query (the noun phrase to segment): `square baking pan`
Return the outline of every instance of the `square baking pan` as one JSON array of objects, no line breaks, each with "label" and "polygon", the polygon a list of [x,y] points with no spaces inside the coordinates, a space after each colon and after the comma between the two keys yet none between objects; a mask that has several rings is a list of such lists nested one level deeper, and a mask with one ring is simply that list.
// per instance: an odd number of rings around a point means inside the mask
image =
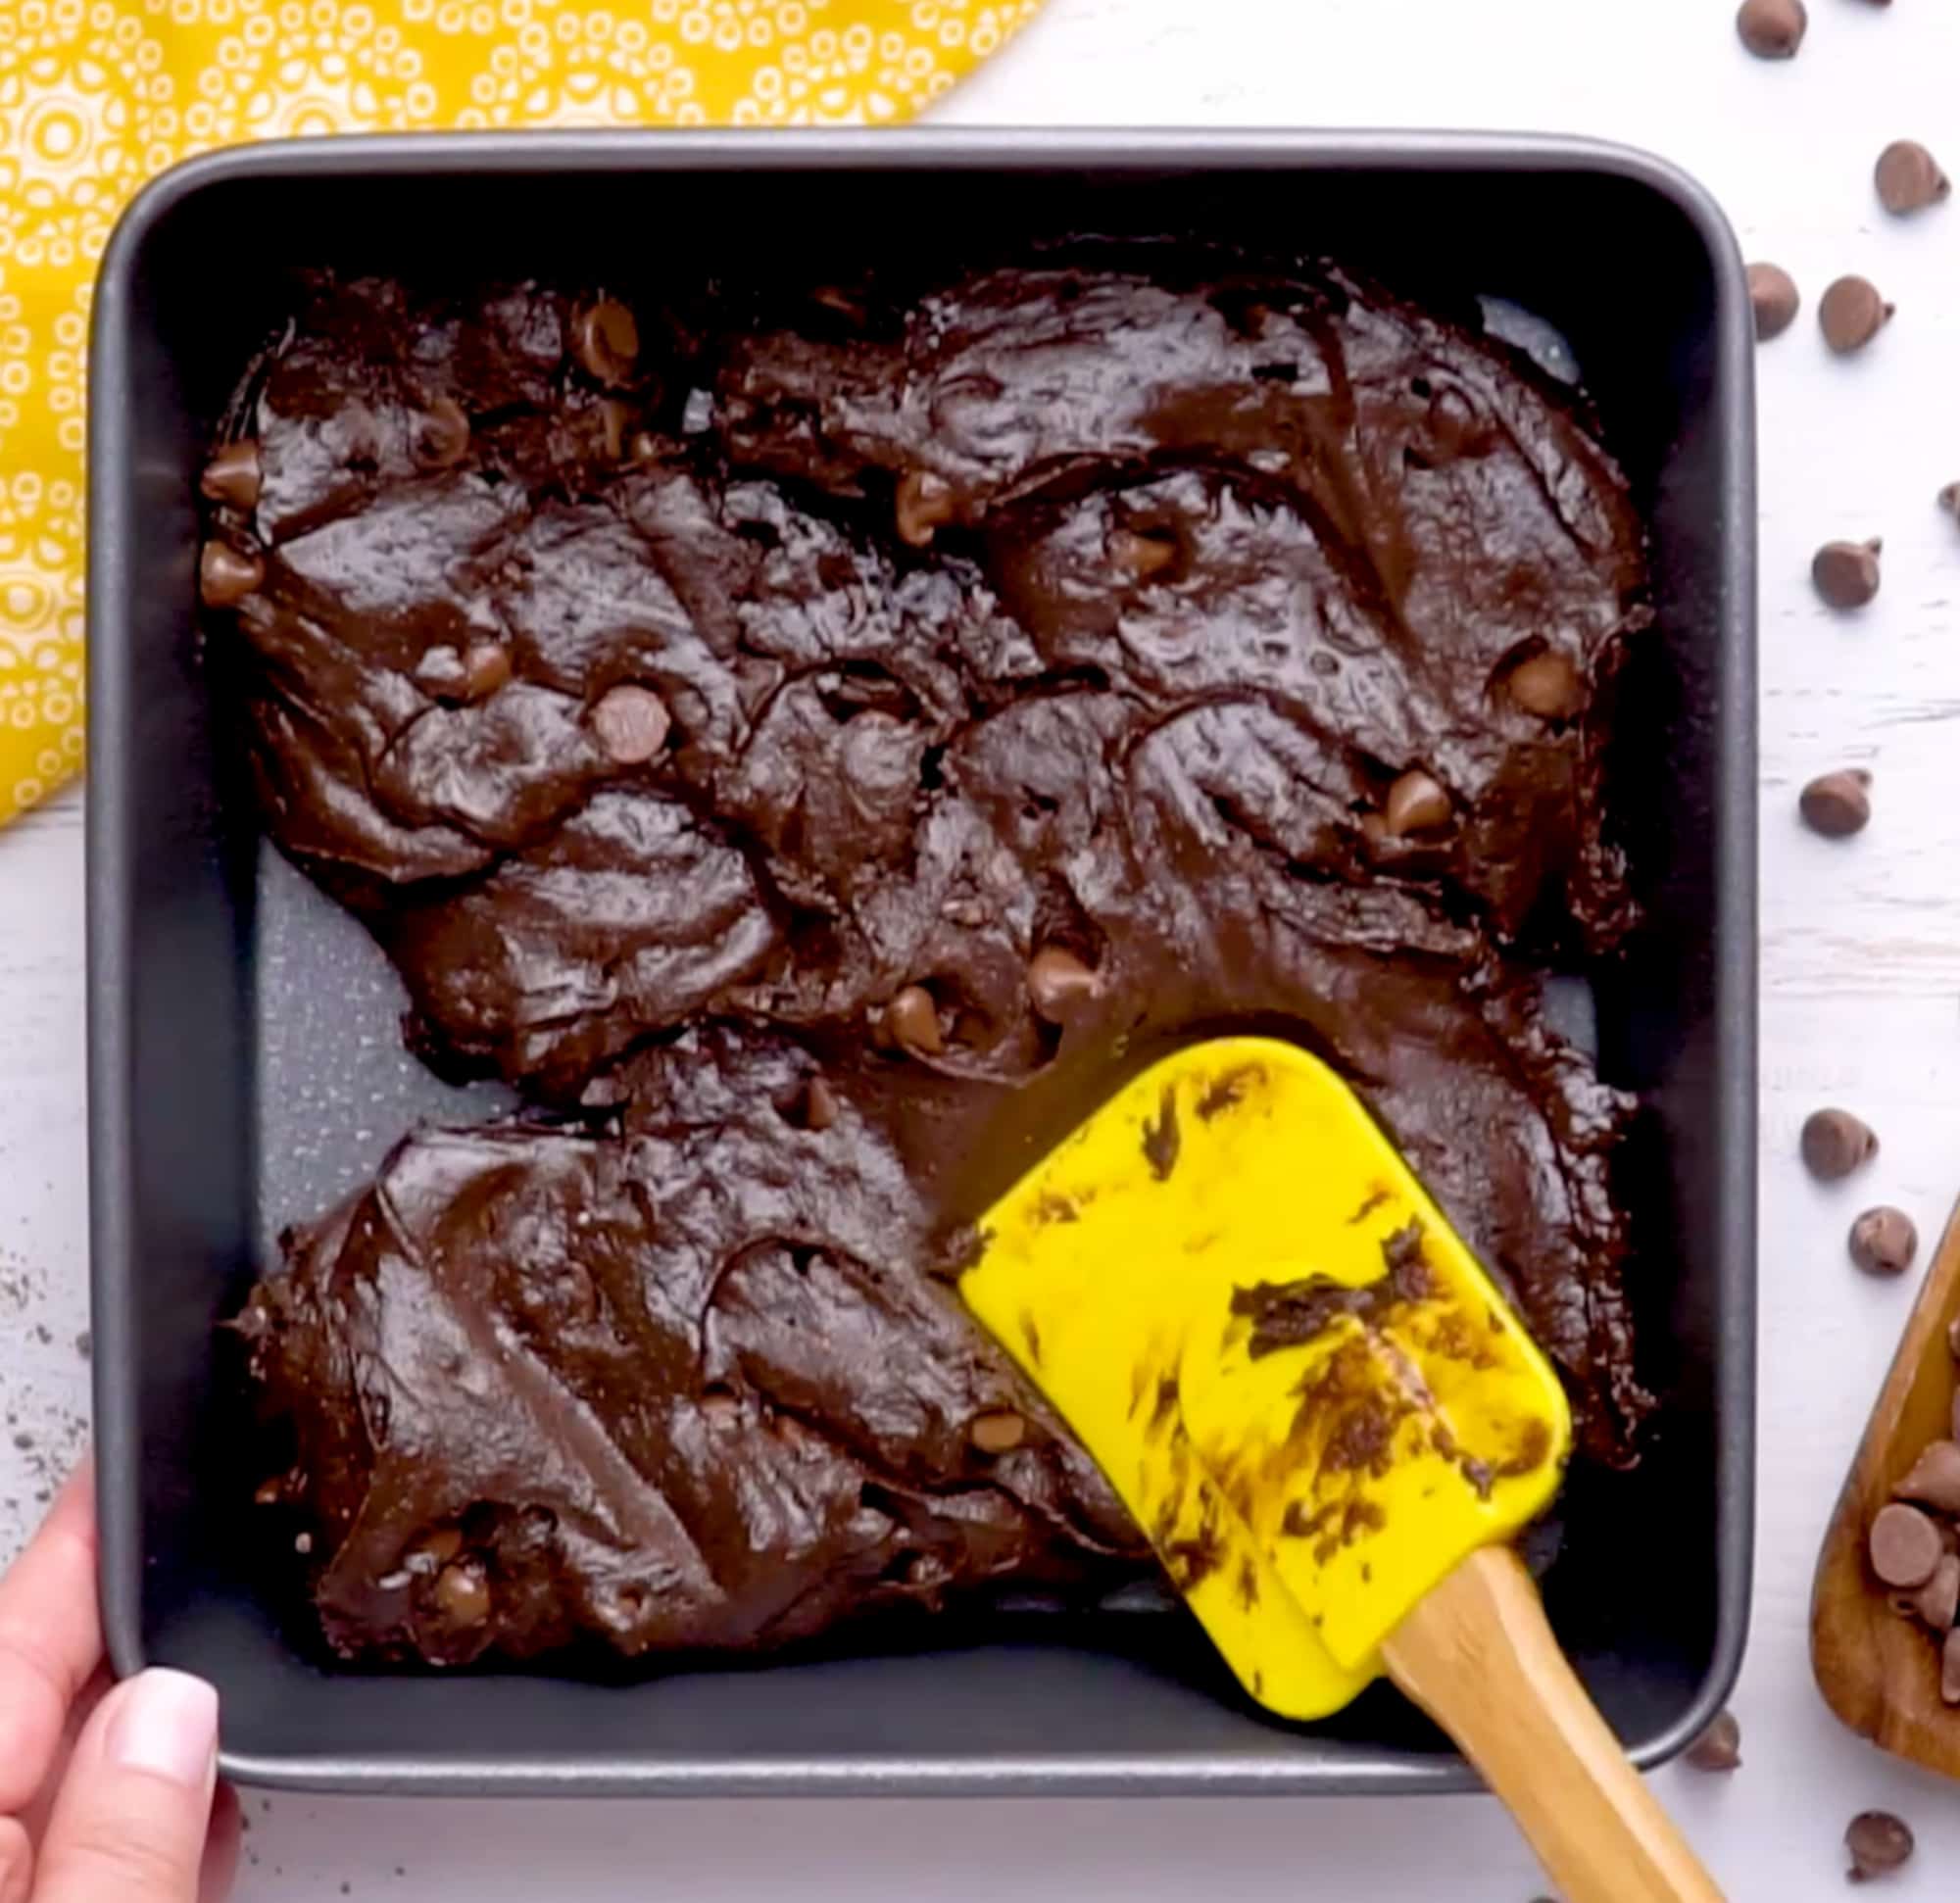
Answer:
[{"label": "square baking pan", "polygon": [[945,1642],[606,1683],[531,1673],[365,1674],[328,1667],[269,1603],[243,1524],[240,1422],[221,1333],[286,1221],[312,1215],[363,1178],[418,1116],[479,1118],[504,1099],[441,1085],[401,1049],[399,986],[366,936],[260,840],[195,631],[196,478],[226,395],[286,306],[295,268],[602,277],[625,253],[691,281],[737,263],[823,279],[936,236],[986,250],[1080,231],[1221,238],[1333,254],[1420,298],[1497,298],[1549,323],[1570,349],[1651,530],[1658,623],[1625,672],[1614,788],[1648,919],[1625,966],[1591,984],[1601,1070],[1643,1101],[1623,1188],[1639,1223],[1631,1283],[1659,1411],[1637,1472],[1574,1472],[1545,1586],[1554,1622],[1603,1711],[1642,1764],[1679,1750],[1727,1695],[1743,1648],[1751,1546],[1755,1104],[1754,516],[1750,311],[1733,236],[1705,194],[1661,162],[1566,139],[1388,134],[916,132],[472,135],[270,144],[199,158],[154,183],[122,219],[96,290],[91,369],[89,940],[92,1229],[104,1607],[116,1666],[163,1662],[205,1674],[222,1689],[228,1775],[292,1787],[470,1792],[1391,1792],[1464,1786],[1474,1781],[1437,1733],[1386,1689],[1311,1729],[1271,1723],[1239,1699],[1183,1610],[1148,1593],[1078,1617],[1031,1608],[942,1629]]}]

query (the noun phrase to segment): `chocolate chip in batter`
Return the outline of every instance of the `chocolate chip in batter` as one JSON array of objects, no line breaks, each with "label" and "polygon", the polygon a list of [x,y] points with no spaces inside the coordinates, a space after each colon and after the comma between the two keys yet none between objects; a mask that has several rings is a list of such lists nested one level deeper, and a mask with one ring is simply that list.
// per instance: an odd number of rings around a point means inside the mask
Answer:
[{"label": "chocolate chip in batter", "polygon": [[1914,140],[1895,140],[1884,149],[1875,166],[1875,180],[1879,196],[1886,211],[1896,216],[1909,216],[1943,200],[1951,193],[1951,183],[1929,150]]},{"label": "chocolate chip in batter", "polygon": [[514,670],[510,650],[501,642],[486,639],[472,642],[462,657],[463,687],[469,700],[482,700],[495,693],[511,679]]},{"label": "chocolate chip in batter", "polygon": [[1795,56],[1807,28],[1807,12],[1801,0],[1742,0],[1737,16],[1737,30],[1747,51],[1762,59],[1787,59]]},{"label": "chocolate chip in batter", "polygon": [[1860,1270],[1873,1276],[1896,1276],[1909,1268],[1916,1252],[1916,1229],[1908,1215],[1893,1206],[1877,1206],[1858,1215],[1851,1228],[1848,1243],[1851,1259]]},{"label": "chocolate chip in batter", "polygon": [[1876,537],[1864,542],[1835,541],[1823,545],[1813,558],[1812,576],[1817,592],[1828,605],[1838,610],[1858,609],[1870,603],[1880,590],[1882,540]]},{"label": "chocolate chip in batter", "polygon": [[1148,581],[1169,569],[1176,562],[1178,551],[1175,538],[1165,532],[1117,527],[1108,534],[1106,546],[1110,561],[1115,567],[1141,581]]},{"label": "chocolate chip in batter", "polygon": [[417,466],[426,470],[436,470],[455,466],[464,461],[469,453],[471,429],[467,415],[454,400],[440,395],[432,401],[416,420],[411,430],[411,456]]},{"label": "chocolate chip in batter", "polygon": [[1437,780],[1421,769],[1411,769],[1397,778],[1389,789],[1382,816],[1387,833],[1397,838],[1439,829],[1449,824],[1452,812],[1448,796]]},{"label": "chocolate chip in batter", "polygon": [[1505,684],[1511,699],[1521,709],[1544,719],[1567,719],[1577,712],[1584,702],[1578,670],[1568,657],[1554,650],[1545,650],[1520,662],[1509,671]]},{"label": "chocolate chip in batter", "polygon": [[1907,1474],[1891,1488],[1895,1497],[1929,1506],[1946,1515],[1960,1515],[1960,1443],[1943,1439],[1932,1441],[1920,1454]]},{"label": "chocolate chip in batter", "polygon": [[1884,1585],[1900,1589],[1914,1589],[1926,1584],[1932,1577],[1944,1549],[1936,1524],[1917,1507],[1895,1502],[1884,1506],[1874,1519],[1868,1537],[1869,1557],[1873,1572]]},{"label": "chocolate chip in batter", "polygon": [[1741,1765],[1740,1746],[1740,1726],[1732,1713],[1725,1709],[1718,1715],[1689,1748],[1686,1754],[1686,1762],[1696,1770],[1713,1773],[1732,1773]]},{"label": "chocolate chip in batter", "polygon": [[1800,1151],[1806,1168],[1818,1181],[1837,1181],[1846,1177],[1876,1154],[1880,1145],[1875,1133],[1854,1114],[1841,1108],[1828,1107],[1814,1111],[1806,1118],[1800,1136]]},{"label": "chocolate chip in batter", "polygon": [[622,384],[631,377],[640,353],[640,335],[632,313],[621,303],[612,297],[603,297],[579,309],[573,316],[571,329],[572,354],[581,368],[596,381],[609,385]]},{"label": "chocolate chip in batter", "polygon": [[644,687],[628,683],[613,687],[605,694],[592,709],[592,725],[608,755],[621,765],[642,764],[658,753],[666,740],[672,722],[661,696]]},{"label": "chocolate chip in batter", "polygon": [[256,440],[246,439],[223,446],[207,464],[200,477],[200,490],[211,501],[249,512],[256,507],[262,487],[262,469],[259,446]]},{"label": "chocolate chip in batter", "polygon": [[830,1084],[821,1077],[812,1077],[804,1092],[801,1108],[803,1126],[811,1132],[820,1133],[834,1127],[839,1115],[839,1105],[836,1094]]},{"label": "chocolate chip in batter", "polygon": [[1862,768],[1839,769],[1820,776],[1805,786],[1799,797],[1799,811],[1806,824],[1814,831],[1828,838],[1846,838],[1863,830],[1872,815],[1869,794],[1871,775]]},{"label": "chocolate chip in batter", "polygon": [[931,991],[917,984],[905,987],[886,1005],[883,1017],[885,1034],[894,1043],[906,1049],[930,1055],[940,1054],[945,1048],[936,1001]]},{"label": "chocolate chip in batter", "polygon": [[1063,1024],[1085,1004],[1099,996],[1102,988],[1100,974],[1073,953],[1060,946],[1045,946],[1036,952],[1028,964],[1027,983],[1030,1000],[1037,1015],[1051,1023]]},{"label": "chocolate chip in batter", "polygon": [[1833,282],[1824,294],[1818,309],[1819,323],[1826,343],[1833,352],[1841,355],[1851,354],[1865,347],[1893,316],[1896,308],[1885,300],[1870,281],[1859,275],[1843,275]]},{"label": "chocolate chip in batter", "polygon": [[438,1608],[448,1624],[461,1628],[482,1625],[489,1617],[492,1609],[492,1598],[488,1582],[481,1564],[472,1558],[461,1558],[445,1566],[435,1582],[434,1596]]},{"label": "chocolate chip in batter", "polygon": [[1784,268],[1768,263],[1759,263],[1748,266],[1748,284],[1756,335],[1759,341],[1768,341],[1780,335],[1789,327],[1800,306],[1800,295],[1793,279]]},{"label": "chocolate chip in batter", "polygon": [[929,547],[938,528],[954,520],[957,510],[950,483],[933,471],[922,469],[907,470],[898,481],[895,499],[895,523],[900,538],[913,548]]},{"label": "chocolate chip in batter", "polygon": [[1913,1833],[1907,1825],[1895,1815],[1881,1811],[1865,1811],[1852,1818],[1843,1837],[1852,1864],[1848,1874],[1851,1881],[1862,1881],[1896,1871],[1909,1860],[1915,1850]]},{"label": "chocolate chip in batter", "polygon": [[974,1445],[988,1454],[998,1454],[1009,1451],[1019,1446],[1025,1438],[1026,1422],[1018,1412],[1009,1409],[990,1410],[976,1417],[969,1426],[969,1436]]},{"label": "chocolate chip in batter", "polygon": [[264,563],[258,557],[238,551],[226,543],[215,539],[205,543],[200,554],[199,574],[200,596],[206,606],[220,610],[230,610],[258,591],[265,581]]}]

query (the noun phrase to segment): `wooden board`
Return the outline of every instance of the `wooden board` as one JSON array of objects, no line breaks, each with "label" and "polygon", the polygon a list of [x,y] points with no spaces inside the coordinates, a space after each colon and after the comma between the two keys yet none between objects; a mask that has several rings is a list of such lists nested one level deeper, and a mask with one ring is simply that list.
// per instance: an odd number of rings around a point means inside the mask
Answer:
[{"label": "wooden board", "polygon": [[1825,1536],[1814,1583],[1811,1615],[1811,1656],[1817,1683],[1829,1706],[1844,1724],[1891,1753],[1960,1779],[1960,1707],[1947,1706],[1940,1697],[1940,1648],[1924,1626],[1896,1614],[1866,1564],[1866,1538],[1871,1520],[1928,1441],[1950,1435],[1957,1367],[1947,1342],[1948,1325],[1960,1311],[1960,1210],[1955,1210],[1927,1274]]}]

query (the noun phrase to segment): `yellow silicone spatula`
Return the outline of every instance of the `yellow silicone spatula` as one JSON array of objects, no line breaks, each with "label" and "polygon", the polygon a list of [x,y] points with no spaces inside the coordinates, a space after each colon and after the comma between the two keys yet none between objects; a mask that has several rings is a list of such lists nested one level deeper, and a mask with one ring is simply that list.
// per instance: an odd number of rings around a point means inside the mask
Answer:
[{"label": "yellow silicone spatula", "polygon": [[1327,1067],[1298,1047],[1265,1039],[1226,1039],[1189,1048],[1135,1078],[993,1206],[981,1223],[981,1252],[959,1284],[968,1306],[1012,1352],[1102,1466],[1250,1695],[1283,1717],[1305,1720],[1333,1713],[1384,1672],[1446,1730],[1512,1812],[1569,1903],[1646,1903],[1721,1896],[1587,1697],[1549,1631],[1534,1584],[1508,1541],[1553,1498],[1571,1443],[1570,1412],[1555,1375],[1500,1293],[1358,1101]]}]

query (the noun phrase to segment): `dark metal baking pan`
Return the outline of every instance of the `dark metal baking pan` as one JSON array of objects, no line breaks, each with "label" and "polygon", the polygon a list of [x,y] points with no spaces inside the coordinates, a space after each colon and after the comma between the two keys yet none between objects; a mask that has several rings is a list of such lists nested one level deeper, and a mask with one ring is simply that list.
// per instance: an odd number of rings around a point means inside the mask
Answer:
[{"label": "dark metal baking pan", "polygon": [[246,1781],[315,1787],[467,1791],[1405,1791],[1466,1784],[1464,1767],[1396,1697],[1377,1690],[1328,1726],[1283,1728],[1239,1703],[1179,1609],[1022,1616],[920,1649],[602,1683],[537,1675],[368,1676],[329,1670],[296,1641],[256,1587],[226,1456],[235,1439],[214,1325],[236,1308],[279,1223],[322,1207],[420,1114],[475,1114],[401,1051],[394,980],[360,931],[265,849],[238,790],[194,630],[195,476],[227,389],[280,312],[295,266],[602,275],[624,249],[691,275],[761,246],[815,277],[935,232],[972,233],[976,246],[1089,229],[1249,238],[1333,253],[1414,289],[1499,296],[1545,318],[1567,339],[1652,529],[1659,627],[1626,676],[1618,787],[1651,918],[1626,970],[1595,986],[1601,1067],[1648,1106],[1625,1188],[1641,1223],[1634,1286],[1660,1415],[1636,1474],[1575,1473],[1546,1591],[1556,1625],[1604,1711],[1643,1764],[1680,1749],[1727,1694],[1743,1647],[1751,1541],[1754,1228],[1754,514],[1750,313],[1732,234],[1700,189],[1656,160],[1580,141],[1438,135],[944,132],[892,134],[554,134],[273,144],[199,158],[151,186],[124,217],[105,261],[95,303],[91,442],[89,935],[93,1256],[104,1600],[116,1665],[166,1662],[206,1674],[223,1690],[227,1772]]}]

